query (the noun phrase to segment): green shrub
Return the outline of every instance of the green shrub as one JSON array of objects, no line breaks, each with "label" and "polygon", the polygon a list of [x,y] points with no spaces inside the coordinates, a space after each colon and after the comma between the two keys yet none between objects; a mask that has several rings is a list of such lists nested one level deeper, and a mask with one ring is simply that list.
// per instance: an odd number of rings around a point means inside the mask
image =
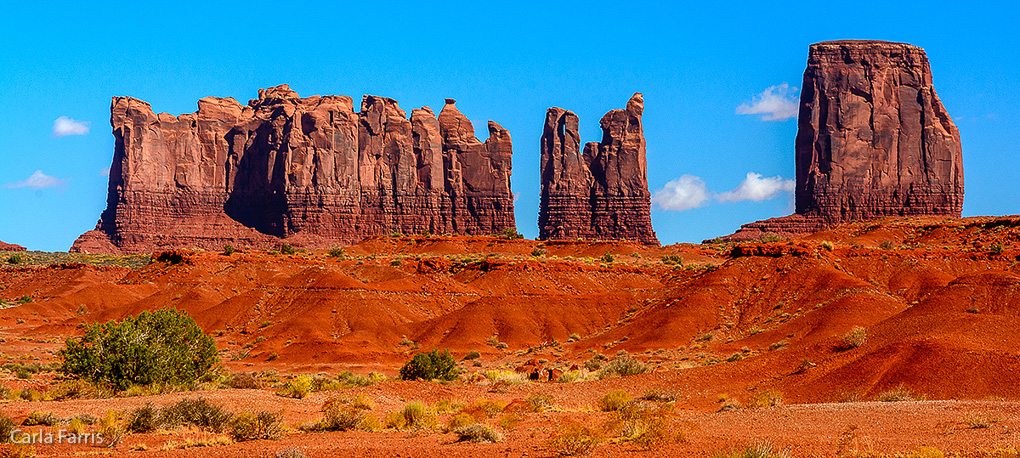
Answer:
[{"label": "green shrub", "polygon": [[193,382],[205,375],[218,361],[217,351],[213,339],[202,331],[190,316],[174,309],[163,309],[152,312],[144,311],[136,317],[129,317],[124,320],[90,324],[81,338],[68,338],[63,349],[58,352],[58,356],[63,359],[62,372],[98,383],[108,384],[119,389],[125,389],[133,384],[146,385],[161,383],[181,385]]},{"label": "green shrub", "polygon": [[834,245],[832,242],[828,241],[824,241],[820,243],[820,247],[830,252],[834,250]]},{"label": "green shrub", "polygon": [[435,379],[442,380],[453,380],[458,376],[458,372],[455,360],[446,349],[442,354],[437,349],[431,352],[417,354],[400,369],[400,377],[404,380],[412,380],[421,379],[426,381]]},{"label": "green shrub", "polygon": [[235,248],[230,245],[225,245],[224,247],[223,254],[227,256],[230,256],[236,251]]},{"label": "green shrub", "polygon": [[472,360],[477,359],[481,357],[481,353],[476,350],[472,350],[468,352],[468,354],[462,359],[467,360]]},{"label": "green shrub", "polygon": [[8,258],[7,262],[11,264],[19,264],[23,262],[23,258],[22,255],[18,254],[13,254]]},{"label": "green shrub", "polygon": [[327,255],[329,257],[337,258],[342,260],[346,259],[346,255],[343,249],[336,247],[332,247],[329,251]]},{"label": "green shrub", "polygon": [[432,428],[436,426],[437,420],[436,415],[424,404],[416,401],[406,404],[404,408],[400,411],[405,427],[414,429],[427,428]]},{"label": "green shrub", "polygon": [[990,251],[991,253],[996,255],[1000,255],[1003,253],[1004,249],[1003,245],[1001,243],[995,242],[997,243],[993,243],[990,247]]},{"label": "green shrub", "polygon": [[283,244],[280,249],[280,253],[284,255],[292,255],[296,253],[295,249],[290,245],[288,244]]},{"label": "green shrub", "polygon": [[518,232],[513,228],[505,228],[502,233],[499,237],[509,240],[523,239],[523,235]]},{"label": "green shrub", "polygon": [[267,439],[273,440],[278,439],[282,432],[282,415],[278,413],[266,412],[263,411],[256,414],[247,413],[243,413],[235,417],[231,424],[230,436],[237,442],[252,440]]},{"label": "green shrub", "polygon": [[589,453],[600,443],[605,439],[599,430],[577,422],[570,422],[556,428],[546,443],[549,450],[558,455],[563,456],[572,456],[585,455]]},{"label": "green shrub", "polygon": [[600,261],[606,263],[610,263],[614,262],[614,256],[610,253],[606,252],[600,259]]},{"label": "green shrub", "polygon": [[683,265],[683,260],[682,256],[678,255],[665,255],[661,257],[661,261],[665,264],[672,265]]}]

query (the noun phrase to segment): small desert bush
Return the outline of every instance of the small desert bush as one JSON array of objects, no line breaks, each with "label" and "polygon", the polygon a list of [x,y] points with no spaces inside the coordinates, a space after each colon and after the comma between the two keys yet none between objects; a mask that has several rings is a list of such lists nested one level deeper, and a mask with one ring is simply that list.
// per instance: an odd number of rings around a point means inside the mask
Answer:
[{"label": "small desert bush", "polygon": [[90,399],[107,398],[113,396],[113,392],[106,388],[84,380],[79,379],[63,380],[61,383],[46,393],[47,398],[53,400],[80,399]]},{"label": "small desert bush", "polygon": [[639,360],[625,355],[614,358],[614,359],[600,368],[599,372],[599,378],[602,379],[618,376],[626,376],[642,374],[648,371],[648,366]]},{"label": "small desert bush", "polygon": [[275,453],[275,458],[307,458],[307,456],[300,450],[296,448],[291,448],[287,449],[280,450]]},{"label": "small desert bush", "polygon": [[763,390],[753,394],[747,402],[746,407],[749,408],[759,408],[776,406],[781,405],[783,401],[783,397],[782,393],[776,390]]},{"label": "small desert bush", "polygon": [[284,384],[276,393],[276,394],[281,396],[302,399],[312,392],[314,387],[313,385],[314,381],[312,377],[306,375],[302,375]]},{"label": "small desert bush", "polygon": [[867,331],[862,327],[854,327],[853,329],[842,336],[836,345],[836,350],[843,351],[853,349],[864,345],[867,341]]},{"label": "small desert bush", "polygon": [[501,442],[503,438],[502,434],[487,425],[476,423],[471,425],[461,426],[456,428],[452,431],[459,436],[458,441],[460,442],[465,441],[473,443],[481,443],[485,442],[496,443]]},{"label": "small desert bush", "polygon": [[619,430],[622,439],[634,443],[647,450],[654,450],[659,449],[669,444],[674,444],[686,441],[684,433],[669,415],[673,412],[671,407],[638,402],[632,402],[612,414],[607,424],[608,427]]},{"label": "small desert bush", "polygon": [[437,423],[436,415],[424,404],[416,401],[406,404],[400,413],[404,418],[405,427],[411,429],[430,429],[435,427]]},{"label": "small desert bush", "polygon": [[825,250],[830,252],[834,250],[834,245],[832,242],[828,241],[824,241],[820,243],[820,247],[824,249]]},{"label": "small desert bush", "polygon": [[528,411],[533,412],[541,412],[551,410],[554,406],[554,400],[551,395],[543,393],[533,393],[527,397],[525,401],[527,404]]},{"label": "small desert bush", "polygon": [[488,416],[492,416],[500,412],[504,411],[508,404],[507,402],[499,400],[491,400],[483,398],[479,398],[473,403],[472,408],[474,411],[481,412]]},{"label": "small desert bush", "polygon": [[506,370],[488,370],[483,373],[485,378],[494,383],[504,383],[516,385],[526,383],[528,380],[528,375],[529,374]]},{"label": "small desert bush", "polygon": [[412,380],[421,379],[427,381],[436,379],[445,381],[454,380],[458,375],[458,371],[456,367],[456,361],[446,349],[442,354],[437,349],[431,352],[417,354],[400,369],[400,377],[404,380]]},{"label": "small desert bush", "polygon": [[560,456],[575,456],[586,455],[604,440],[602,433],[597,429],[575,422],[569,422],[556,428],[546,443],[547,448],[552,452]]},{"label": "small desert bush", "polygon": [[665,255],[661,257],[661,261],[665,264],[672,265],[683,265],[683,258],[679,255]]},{"label": "small desert bush", "polygon": [[875,396],[875,401],[888,402],[911,401],[915,399],[911,391],[903,385],[896,388],[884,391]]},{"label": "small desert bush", "polygon": [[255,373],[240,373],[236,374],[232,374],[230,377],[225,383],[228,387],[238,389],[258,389],[262,388],[262,382]]},{"label": "small desert bush", "polygon": [[283,244],[279,250],[280,254],[287,255],[293,255],[297,252],[296,251],[291,245],[287,244]]},{"label": "small desert bush", "polygon": [[242,413],[236,416],[231,422],[230,434],[233,439],[238,442],[253,440],[266,439],[275,440],[282,434],[282,415],[278,413],[268,412],[263,411],[256,414],[246,413]]},{"label": "small desert bush", "polygon": [[458,428],[470,425],[477,423],[477,419],[476,419],[471,415],[465,412],[461,412],[451,416],[447,421],[446,428],[447,431],[453,431]]},{"label": "small desert bush", "polygon": [[163,427],[192,426],[218,433],[223,432],[229,425],[232,415],[219,406],[210,403],[204,399],[186,399],[161,409],[160,416]]},{"label": "small desert bush", "polygon": [[15,430],[16,426],[11,418],[0,412],[0,443],[5,443],[10,441],[12,432]]},{"label": "small desert bush", "polygon": [[345,251],[341,248],[337,247],[333,247],[328,252],[327,256],[335,258],[342,259],[340,260],[346,259]]},{"label": "small desert bush", "polygon": [[25,426],[55,426],[60,423],[60,418],[52,412],[48,412],[32,411],[22,423]]},{"label": "small desert bush", "polygon": [[402,412],[400,411],[394,411],[386,414],[384,418],[384,423],[386,427],[390,429],[401,430],[406,429],[407,425],[407,421]]},{"label": "small desert bush", "polygon": [[728,451],[718,452],[713,455],[713,458],[789,458],[789,454],[785,452],[774,449],[770,444],[764,443],[758,443],[753,445],[740,448],[736,448]]},{"label": "small desert bush", "polygon": [[344,371],[337,375],[336,379],[344,388],[363,387],[367,387],[385,380],[385,377],[377,373],[370,373],[368,376],[355,374],[349,371]]},{"label": "small desert bush", "polygon": [[365,414],[359,409],[347,405],[335,398],[329,398],[323,405],[321,409],[324,416],[321,425],[321,429],[331,431],[347,431],[357,429],[365,418]]},{"label": "small desert bush", "polygon": [[223,250],[223,254],[227,256],[231,256],[236,250],[233,246],[229,245],[225,245]]},{"label": "small desert bush", "polygon": [[677,396],[675,392],[671,392],[660,388],[653,388],[646,391],[639,399],[653,402],[666,403],[675,401]]},{"label": "small desert bush", "polygon": [[472,350],[467,353],[467,355],[462,359],[465,360],[472,360],[477,359],[481,357],[481,353],[476,350]]},{"label": "small desert bush", "polygon": [[944,453],[936,448],[930,447],[920,447],[913,452],[907,457],[912,458],[942,458],[946,455]]},{"label": "small desert bush", "polygon": [[128,413],[125,426],[127,430],[133,433],[147,433],[159,429],[162,424],[161,416],[159,410],[155,408],[150,404],[146,405],[133,410]]},{"label": "small desert bush", "polygon": [[606,393],[598,402],[598,406],[601,411],[611,412],[620,410],[633,400],[630,394],[624,390],[619,389]]},{"label": "small desert bush", "polygon": [[68,425],[68,430],[75,435],[81,435],[87,433],[87,424],[82,418],[78,417],[74,417],[69,420]]},{"label": "small desert bush", "polygon": [[111,448],[116,447],[128,432],[121,420],[120,415],[117,411],[109,410],[104,417],[99,420],[99,425],[97,432],[102,435],[106,447]]}]

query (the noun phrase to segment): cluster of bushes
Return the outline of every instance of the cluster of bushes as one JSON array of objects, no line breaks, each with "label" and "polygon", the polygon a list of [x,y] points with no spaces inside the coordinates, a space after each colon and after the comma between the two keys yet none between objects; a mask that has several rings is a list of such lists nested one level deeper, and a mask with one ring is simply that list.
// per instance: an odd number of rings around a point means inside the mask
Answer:
[{"label": "cluster of bushes", "polygon": [[236,441],[241,441],[278,438],[283,430],[282,417],[281,413],[265,412],[233,414],[203,399],[185,399],[177,403],[158,409],[148,404],[128,412],[120,419],[108,414],[109,419],[103,427],[109,433],[117,435],[117,428],[122,428],[123,432],[119,435],[133,433],[145,433],[160,430],[174,429],[180,427],[191,427],[215,433],[228,433]]},{"label": "cluster of bushes", "polygon": [[444,350],[441,354],[438,350],[434,350],[428,353],[421,353],[417,354],[400,369],[400,378],[404,380],[417,380],[419,379],[427,381],[435,380],[448,381],[456,379],[459,374],[454,357],[450,355],[449,350]]}]

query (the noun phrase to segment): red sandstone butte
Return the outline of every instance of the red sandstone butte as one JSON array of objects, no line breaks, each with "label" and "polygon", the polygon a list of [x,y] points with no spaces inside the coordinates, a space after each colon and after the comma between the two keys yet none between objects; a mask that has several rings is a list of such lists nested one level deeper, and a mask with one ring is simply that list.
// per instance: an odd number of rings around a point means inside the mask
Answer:
[{"label": "red sandstone butte", "polygon": [[488,141],[476,140],[471,124],[449,98],[438,118],[428,107],[412,110],[410,118],[394,99],[365,95],[357,113],[351,97],[330,95],[301,98],[286,85],[259,90],[259,97],[243,106],[231,98],[202,98],[195,114],[155,114],[148,103],[129,97],[114,97],[111,107],[111,122],[116,143],[108,194],[108,205],[95,229],[82,235],[70,250],[76,252],[126,253],[175,248],[221,249],[228,244],[238,248],[273,248],[284,242],[309,248],[350,244],[375,234],[431,232],[482,235],[515,228],[510,180],[512,147],[509,132],[490,121]]},{"label": "red sandstone butte", "polygon": [[815,232],[836,223],[890,216],[960,216],[964,197],[963,163],[959,132],[934,90],[929,62],[923,49],[908,44],[877,41],[842,40],[814,44],[810,47],[807,68],[804,74],[796,144],[796,214],[743,225],[738,232],[725,238],[731,240],[754,240],[767,233],[789,236]]},{"label": "red sandstone butte", "polygon": [[651,244],[659,243],[652,228],[650,216],[650,193],[648,188],[646,154],[641,119],[644,107],[642,94],[636,92],[624,109],[611,110],[601,120],[603,141],[587,143],[581,150],[578,129],[578,117],[572,112],[556,107],[548,108],[541,143],[541,198],[539,220],[540,240],[569,239],[628,240]]},{"label": "red sandstone butte", "polygon": [[14,244],[10,244],[0,241],[0,251],[19,252],[27,251],[26,248],[22,246]]}]

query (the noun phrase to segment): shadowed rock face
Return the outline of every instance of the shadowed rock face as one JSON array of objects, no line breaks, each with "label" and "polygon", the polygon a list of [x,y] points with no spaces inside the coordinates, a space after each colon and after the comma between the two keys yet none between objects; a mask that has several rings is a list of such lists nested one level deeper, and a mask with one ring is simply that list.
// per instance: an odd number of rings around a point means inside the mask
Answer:
[{"label": "shadowed rock face", "polygon": [[581,150],[577,116],[572,112],[555,107],[548,109],[541,144],[542,193],[539,220],[540,239],[574,239],[629,240],[658,245],[650,220],[650,195],[647,182],[647,167],[641,117],[643,113],[643,96],[637,92],[629,101],[626,109],[612,110],[603,117],[600,123],[603,131],[603,141],[586,143]]},{"label": "shadowed rock face", "polygon": [[928,60],[923,49],[904,43],[847,40],[812,44],[803,81],[796,148],[796,217],[777,218],[745,225],[730,239],[754,239],[768,232],[789,236],[820,230],[835,223],[889,216],[920,216],[931,215],[960,216],[964,197],[962,154],[959,132],[935,92]]},{"label": "shadowed rock face", "polygon": [[413,110],[409,119],[394,99],[365,95],[358,113],[351,98],[346,96],[314,96],[302,99],[285,85],[259,90],[259,97],[244,107],[231,98],[201,98],[197,113],[180,115],[154,114],[148,103],[124,96],[112,99],[111,120],[116,141],[107,206],[96,229],[80,236],[71,251],[102,252],[142,252],[165,248],[221,249],[227,243],[239,248],[270,248],[284,240],[292,244],[311,248],[353,243],[373,234],[432,232],[436,233],[491,234],[515,227],[510,179],[512,146],[508,131],[490,121],[490,137],[484,144],[475,138],[471,125],[449,98],[438,119],[428,107]]}]

